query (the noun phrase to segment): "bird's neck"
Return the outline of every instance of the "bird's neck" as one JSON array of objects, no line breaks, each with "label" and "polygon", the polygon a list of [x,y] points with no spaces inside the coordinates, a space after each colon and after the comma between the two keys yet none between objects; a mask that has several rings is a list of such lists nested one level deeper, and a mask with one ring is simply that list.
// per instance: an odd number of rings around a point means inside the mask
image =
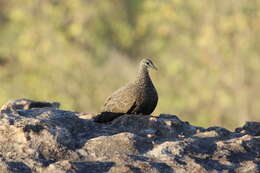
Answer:
[{"label": "bird's neck", "polygon": [[140,84],[144,84],[148,82],[152,82],[151,81],[148,70],[147,69],[147,68],[141,66],[140,68],[139,66],[139,68],[135,82]]}]

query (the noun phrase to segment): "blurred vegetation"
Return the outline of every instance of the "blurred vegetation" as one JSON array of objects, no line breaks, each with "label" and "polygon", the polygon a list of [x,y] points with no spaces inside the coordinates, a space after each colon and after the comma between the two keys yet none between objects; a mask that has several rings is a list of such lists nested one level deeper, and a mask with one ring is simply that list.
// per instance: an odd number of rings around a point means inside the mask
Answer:
[{"label": "blurred vegetation", "polygon": [[40,100],[51,100],[61,102],[64,109],[68,109],[95,113],[99,111],[106,97],[123,84],[134,78],[137,64],[142,57],[152,57],[160,70],[152,73],[153,81],[158,90],[160,98],[157,108],[154,114],[165,113],[177,114],[183,119],[202,126],[219,125],[231,128],[242,124],[246,121],[260,121],[260,0],[245,0],[227,1],[221,0],[205,1],[192,1],[170,0],[165,1],[135,0],[117,0],[105,1],[83,0],[25,0],[21,1],[13,0],[0,0],[0,105],[10,99],[23,97]]}]

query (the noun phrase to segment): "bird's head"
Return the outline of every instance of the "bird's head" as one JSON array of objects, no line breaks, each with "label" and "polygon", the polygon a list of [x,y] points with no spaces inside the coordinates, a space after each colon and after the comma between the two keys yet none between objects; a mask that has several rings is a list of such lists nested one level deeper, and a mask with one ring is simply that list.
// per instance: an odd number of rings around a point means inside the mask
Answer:
[{"label": "bird's head", "polygon": [[144,59],[142,59],[142,61],[140,63],[141,66],[146,68],[148,69],[152,68],[151,69],[159,70],[157,68],[150,59],[146,58]]}]

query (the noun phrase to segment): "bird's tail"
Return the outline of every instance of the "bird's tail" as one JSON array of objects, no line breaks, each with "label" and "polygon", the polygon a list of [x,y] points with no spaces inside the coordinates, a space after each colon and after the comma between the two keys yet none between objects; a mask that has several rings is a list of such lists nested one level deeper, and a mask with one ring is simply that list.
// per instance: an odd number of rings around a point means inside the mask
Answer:
[{"label": "bird's tail", "polygon": [[125,113],[121,113],[107,112],[102,112],[95,117],[94,118],[94,122],[103,123],[109,122],[112,121],[120,116],[124,114]]}]

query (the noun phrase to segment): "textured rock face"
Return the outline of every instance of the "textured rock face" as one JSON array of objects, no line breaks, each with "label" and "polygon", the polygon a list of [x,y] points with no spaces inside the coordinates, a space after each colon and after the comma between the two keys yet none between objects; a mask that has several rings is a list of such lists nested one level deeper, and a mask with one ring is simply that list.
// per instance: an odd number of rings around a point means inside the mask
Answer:
[{"label": "textured rock face", "polygon": [[51,103],[40,107],[31,100],[27,100],[27,105],[35,105],[24,108],[20,103],[18,110],[14,105],[3,106],[0,116],[0,173],[30,173],[34,172],[75,173],[83,173],[87,172],[94,173],[102,173],[106,172],[113,173],[131,172],[135,173],[146,172],[152,173],[195,172],[260,172],[260,123],[254,122],[248,122],[242,127],[236,129],[234,133],[220,127],[211,127],[207,129],[190,125],[189,123],[181,121],[177,116],[162,114],[158,117],[150,116],[125,115],[107,124],[95,123],[90,115],[67,111],[59,110]]}]

